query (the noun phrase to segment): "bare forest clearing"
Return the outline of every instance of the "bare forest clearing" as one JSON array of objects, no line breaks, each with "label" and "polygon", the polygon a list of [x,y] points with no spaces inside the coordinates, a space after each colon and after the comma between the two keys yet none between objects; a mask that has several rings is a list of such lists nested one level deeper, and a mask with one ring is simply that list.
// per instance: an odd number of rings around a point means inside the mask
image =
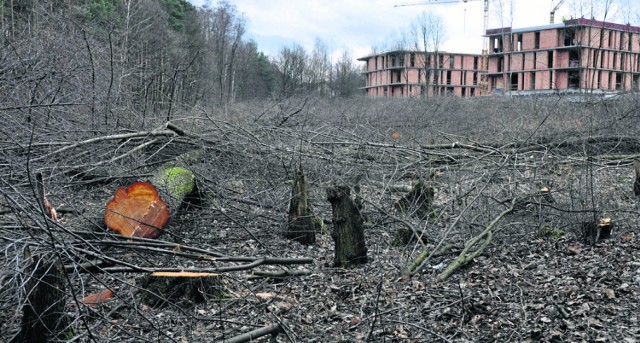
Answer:
[{"label": "bare forest clearing", "polygon": [[[640,157],[640,102],[635,94],[608,99],[555,97],[519,99],[487,98],[374,99],[360,98],[336,100],[292,97],[282,101],[243,102],[222,107],[175,110],[172,115],[120,115],[118,127],[69,106],[36,106],[2,110],[0,161],[0,236],[2,243],[0,287],[0,340],[9,342],[20,330],[38,278],[65,291],[46,307],[56,309],[55,318],[66,318],[57,338],[75,341],[248,342],[247,332],[260,329],[269,333],[254,342],[471,342],[544,341],[635,342],[639,336],[640,272],[638,225],[640,216],[634,185],[637,176],[632,162]],[[105,228],[105,206],[117,188],[152,178],[161,166],[173,163],[190,169],[195,176],[198,199],[175,210],[158,239],[125,237]],[[347,186],[365,228],[366,262],[337,268],[334,258],[336,220],[326,192],[336,186]],[[292,188],[299,166],[306,177],[310,213],[323,220],[309,245],[286,238]],[[149,285],[150,272],[214,272],[217,276],[167,279],[166,284],[180,279],[180,286],[169,292]],[[56,222],[43,211],[41,192],[59,214]],[[109,289],[111,298],[90,301],[85,297]],[[423,198],[406,196],[420,186],[428,190]],[[38,191],[36,175],[41,174],[44,191]]]}]

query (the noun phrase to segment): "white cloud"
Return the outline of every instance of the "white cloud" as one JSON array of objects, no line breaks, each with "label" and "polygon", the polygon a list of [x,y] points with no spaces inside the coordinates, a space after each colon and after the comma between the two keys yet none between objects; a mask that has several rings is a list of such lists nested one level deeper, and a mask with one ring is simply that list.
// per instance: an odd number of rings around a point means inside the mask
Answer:
[{"label": "white cloud", "polygon": [[[285,0],[234,0],[230,2],[248,19],[247,37],[255,40],[258,44],[258,48],[271,56],[276,56],[282,47],[299,44],[310,52],[313,48],[316,38],[320,38],[332,50],[337,52],[346,50],[351,51],[354,58],[361,57],[369,53],[373,47],[383,47],[392,48],[395,42],[399,41],[401,32],[406,32],[408,26],[422,11],[428,11],[440,16],[445,24],[446,38],[441,49],[454,52],[480,53],[482,49],[483,1],[473,0],[467,2],[431,4],[415,6],[393,7],[404,1],[386,0],[354,0],[332,1],[310,0],[303,1]],[[549,23],[549,12],[557,0],[490,0],[490,28],[503,26],[524,27],[545,25]],[[569,17],[577,12],[575,2],[581,0],[569,0],[556,13],[556,24],[564,16]],[[197,6],[201,5],[207,0],[189,0]],[[509,9],[513,2],[513,12]]]}]

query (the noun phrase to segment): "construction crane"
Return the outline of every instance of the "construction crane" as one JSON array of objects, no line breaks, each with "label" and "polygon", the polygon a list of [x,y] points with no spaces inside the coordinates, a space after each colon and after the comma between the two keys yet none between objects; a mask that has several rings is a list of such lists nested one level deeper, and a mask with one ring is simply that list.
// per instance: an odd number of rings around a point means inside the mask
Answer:
[{"label": "construction crane", "polygon": [[[473,1],[484,1],[483,28],[483,35],[485,35],[488,28],[489,12],[489,0],[445,0],[441,1],[437,0],[428,0],[426,1],[420,1],[408,2],[400,3],[393,6],[396,7],[408,6],[421,5],[431,5],[451,3],[457,3],[461,2],[465,3]],[[481,57],[482,65],[482,70],[486,72],[481,72],[481,82],[480,80],[482,94],[486,94],[487,86],[487,79],[486,70],[488,70],[488,54],[489,38],[484,36],[483,40],[482,59]],[[565,1],[566,0],[561,0],[561,3]]]},{"label": "construction crane", "polygon": [[567,0],[560,0],[556,6],[551,10],[550,15],[550,24],[554,24],[554,18],[556,10]]}]

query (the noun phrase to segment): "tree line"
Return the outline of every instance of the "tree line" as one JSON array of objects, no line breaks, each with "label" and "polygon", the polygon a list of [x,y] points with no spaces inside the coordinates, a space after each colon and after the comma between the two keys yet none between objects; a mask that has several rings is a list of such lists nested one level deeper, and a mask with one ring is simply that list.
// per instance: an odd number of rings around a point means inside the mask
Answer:
[{"label": "tree line", "polygon": [[347,51],[334,62],[326,45],[320,39],[311,53],[295,43],[283,47],[277,56],[266,56],[255,42],[247,38],[247,19],[231,2],[221,1],[210,7],[197,8],[185,0],[0,0],[0,103],[15,105],[36,105],[61,103],[87,106],[93,115],[102,115],[107,122],[119,111],[126,110],[144,115],[166,112],[168,117],[181,106],[218,106],[240,101],[284,98],[299,95],[314,95],[326,97],[349,97],[359,93],[364,83],[359,69]]}]

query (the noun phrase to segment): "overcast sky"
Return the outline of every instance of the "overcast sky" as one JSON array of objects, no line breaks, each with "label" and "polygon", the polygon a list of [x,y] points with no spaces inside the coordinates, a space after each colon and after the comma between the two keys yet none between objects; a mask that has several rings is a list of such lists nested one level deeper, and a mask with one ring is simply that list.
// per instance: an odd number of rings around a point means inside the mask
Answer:
[{"label": "overcast sky", "polygon": [[[247,18],[247,33],[245,37],[257,41],[259,50],[270,56],[276,56],[283,46],[290,46],[295,43],[304,47],[308,52],[312,51],[316,38],[320,38],[336,55],[347,49],[356,58],[368,55],[374,47],[383,50],[394,47],[402,32],[407,32],[409,24],[422,12],[427,11],[440,16],[445,24],[445,39],[440,50],[455,52],[480,53],[482,49],[483,0],[471,0],[467,2],[443,3],[450,0],[434,0],[442,3],[414,6],[393,7],[408,1],[391,0],[229,0]],[[549,12],[560,0],[490,0],[490,14],[489,28],[503,26],[524,27],[537,26],[549,24]],[[580,0],[568,0],[555,12],[556,23],[561,22],[563,16],[569,18],[573,14],[580,13],[576,5]],[[210,7],[215,7],[217,0],[188,0],[198,7],[208,3]],[[639,0],[617,0],[613,3],[638,4]],[[503,10],[504,15],[500,15],[500,3],[504,3]],[[513,3],[513,11],[509,10],[509,3]]]}]

